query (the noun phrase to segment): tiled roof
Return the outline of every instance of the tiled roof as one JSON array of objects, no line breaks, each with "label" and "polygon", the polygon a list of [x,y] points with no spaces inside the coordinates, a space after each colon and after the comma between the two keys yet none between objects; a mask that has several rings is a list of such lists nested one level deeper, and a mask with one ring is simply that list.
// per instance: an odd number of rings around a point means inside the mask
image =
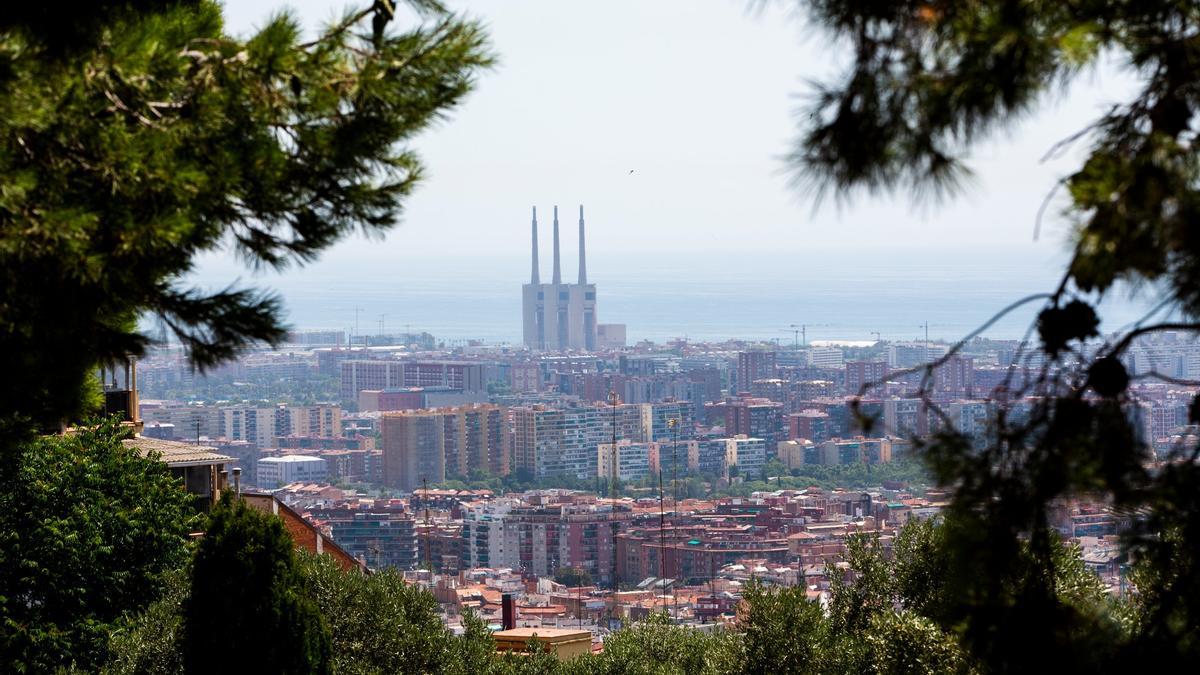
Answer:
[{"label": "tiled roof", "polygon": [[233,461],[232,457],[217,453],[213,447],[196,445],[190,443],[150,438],[140,436],[122,441],[125,446],[137,450],[139,454],[144,456],[152,452],[158,454],[163,462],[172,467],[196,466],[225,463]]}]

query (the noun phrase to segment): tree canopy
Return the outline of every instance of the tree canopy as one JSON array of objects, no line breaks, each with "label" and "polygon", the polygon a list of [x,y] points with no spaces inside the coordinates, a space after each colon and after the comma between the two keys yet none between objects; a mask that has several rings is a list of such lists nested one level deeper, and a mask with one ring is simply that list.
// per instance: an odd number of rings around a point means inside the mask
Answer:
[{"label": "tree canopy", "polygon": [[279,517],[253,509],[242,500],[226,496],[213,511],[207,531],[196,552],[192,567],[190,595],[183,604],[183,664],[187,673],[212,673],[231,661],[250,672],[321,673],[331,672],[330,631],[311,594],[306,590],[294,551],[294,543]]},{"label": "tree canopy", "polygon": [[591,575],[586,568],[576,567],[560,567],[554,574],[555,581],[570,587],[590,586],[593,582]]},{"label": "tree canopy", "polygon": [[42,438],[24,445],[15,472],[0,474],[0,670],[7,672],[50,672],[73,665],[82,670],[93,670],[106,659],[108,632],[127,614],[139,612],[161,594],[166,574],[186,563],[188,532],[198,524],[191,498],[160,460],[140,456],[120,442],[127,433],[111,420],[71,435]]},{"label": "tree canopy", "polygon": [[422,166],[410,143],[414,136],[447,114],[471,90],[476,74],[491,63],[482,27],[451,15],[431,0],[413,0],[420,20],[404,30],[393,30],[393,2],[376,2],[306,39],[296,18],[284,12],[271,17],[256,33],[243,39],[225,31],[218,2],[211,1],[129,0],[67,12],[14,6],[0,11],[0,296],[0,365],[16,384],[0,393],[0,412],[7,429],[52,428],[79,415],[86,404],[87,375],[99,365],[141,353],[151,340],[139,322],[151,315],[187,347],[193,364],[202,369],[220,362],[251,342],[280,340],[284,331],[278,299],[247,287],[197,288],[184,279],[198,254],[219,249],[235,250],[252,267],[304,264],[347,233],[379,234],[399,222],[406,198],[422,178]]},{"label": "tree canopy", "polygon": [[[812,0],[801,3],[811,20],[850,47],[851,61],[838,80],[820,85],[810,107],[799,117],[802,131],[790,157],[800,186],[848,199],[859,191],[952,195],[968,170],[962,158],[976,143],[1012,125],[1105,56],[1122,64],[1138,83],[1135,93],[1047,151],[1054,156],[1073,146],[1086,147],[1082,164],[1051,188],[1063,204],[1062,216],[1074,225],[1072,258],[1057,289],[1013,303],[1005,312],[1029,302],[1044,303],[1035,329],[1046,361],[1036,366],[1027,350],[1014,366],[1033,373],[998,390],[1004,401],[1030,401],[1025,413],[1003,406],[980,450],[949,424],[918,450],[938,484],[955,488],[947,519],[947,599],[972,649],[993,670],[1022,669],[1032,644],[1108,668],[1129,667],[1148,657],[1186,668],[1200,653],[1200,588],[1187,570],[1197,570],[1200,532],[1198,447],[1181,447],[1159,464],[1129,423],[1135,401],[1123,357],[1139,336],[1164,329],[1195,331],[1200,313],[1200,186],[1194,129],[1199,103],[1200,14],[1193,3],[1158,0],[1127,2],[934,1],[857,3],[840,0]],[[1047,515],[1052,502],[1081,495],[1107,502],[1121,512],[1137,515],[1125,537],[1125,550],[1140,563],[1143,588],[1140,629],[1114,640],[1110,625],[1118,613],[1058,604],[1054,580],[1063,560]],[[1160,309],[1172,308],[1184,319],[1154,323],[1151,318],[1099,344],[1097,301],[1120,280],[1162,290]],[[925,368],[921,392],[937,415],[927,384],[941,360]]]}]

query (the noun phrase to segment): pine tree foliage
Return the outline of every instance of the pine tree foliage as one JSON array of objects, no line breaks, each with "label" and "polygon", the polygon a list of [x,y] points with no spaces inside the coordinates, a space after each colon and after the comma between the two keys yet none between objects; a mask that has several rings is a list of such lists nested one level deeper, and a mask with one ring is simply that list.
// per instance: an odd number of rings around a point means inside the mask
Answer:
[{"label": "pine tree foliage", "polygon": [[271,18],[254,34],[242,39],[225,32],[218,2],[139,1],[85,5],[80,13],[19,3],[0,11],[0,263],[0,365],[17,384],[0,394],[0,410],[10,425],[53,427],[81,411],[86,374],[98,365],[141,353],[151,339],[138,328],[145,317],[155,317],[188,349],[193,365],[207,369],[255,341],[278,342],[284,332],[278,299],[243,286],[214,291],[190,286],[185,279],[198,255],[220,249],[235,249],[251,267],[301,265],[350,232],[378,235],[399,222],[405,200],[424,176],[411,139],[447,114],[471,90],[476,74],[491,63],[481,26],[451,15],[434,2],[418,1],[415,25],[397,31],[391,2],[378,2],[323,29],[314,39],[306,40],[295,17],[284,12]]},{"label": "pine tree foliage", "polygon": [[[1002,405],[982,449],[956,431],[943,415],[939,434],[919,448],[935,479],[956,491],[946,521],[945,615],[954,617],[973,653],[996,672],[1048,666],[1033,654],[1054,654],[1065,666],[1086,664],[1100,671],[1137,668],[1149,659],[1186,669],[1200,656],[1200,591],[1191,572],[1200,566],[1199,447],[1187,443],[1157,458],[1130,424],[1136,402],[1124,357],[1138,338],[1157,331],[1200,329],[1200,176],[1195,127],[1200,106],[1200,15],[1194,3],[1159,0],[1131,2],[1041,2],[1024,0],[855,2],[812,0],[802,3],[810,19],[850,48],[850,63],[839,80],[819,85],[791,157],[799,185],[847,199],[859,191],[951,195],[968,172],[963,159],[975,144],[1013,126],[1101,59],[1122,64],[1138,84],[1135,93],[1047,151],[1050,158],[1083,147],[1083,163],[1048,189],[1073,227],[1074,254],[1057,289],[1016,302],[1000,315],[1029,302],[1045,303],[1034,330],[1048,359],[1036,365],[1026,349],[996,394]],[[1136,563],[1137,617],[1093,602],[1063,602],[1063,557],[1048,516],[1053,504],[1078,496],[1104,501],[1133,521],[1123,540],[1128,563]],[[1127,331],[1098,342],[1098,300],[1122,280],[1162,293],[1160,310],[1174,309],[1183,319],[1154,322],[1151,315]],[[927,394],[936,362],[925,368],[921,393],[936,416],[939,408]],[[1139,375],[1174,382],[1164,374]]]}]

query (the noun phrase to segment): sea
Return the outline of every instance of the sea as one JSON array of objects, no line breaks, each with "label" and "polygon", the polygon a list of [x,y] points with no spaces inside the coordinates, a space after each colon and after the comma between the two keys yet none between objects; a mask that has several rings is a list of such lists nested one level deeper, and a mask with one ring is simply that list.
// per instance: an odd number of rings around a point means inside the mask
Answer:
[{"label": "sea", "polygon": [[[1029,295],[1054,290],[1065,265],[1064,256],[977,248],[953,251],[892,251],[845,249],[819,252],[709,252],[673,255],[666,253],[593,253],[589,261],[589,280],[597,285],[599,322],[626,324],[628,342],[685,339],[690,341],[761,340],[787,345],[803,340],[857,342],[915,340],[958,340],[979,328],[1007,306]],[[360,335],[428,332],[447,343],[521,344],[521,286],[529,277],[529,262],[516,257],[461,257],[444,254],[340,258],[265,276],[236,274],[225,264],[202,267],[190,280],[202,286],[253,285],[275,293],[284,301],[287,322],[295,329],[340,329]],[[1154,303],[1154,289],[1120,287],[1108,293],[1102,305],[1103,331],[1116,331],[1145,317]],[[995,320],[981,335],[996,339],[1020,339],[1030,328],[1042,303],[1035,301]],[[572,265],[563,278],[574,281]],[[544,260],[541,280],[550,276]]]}]

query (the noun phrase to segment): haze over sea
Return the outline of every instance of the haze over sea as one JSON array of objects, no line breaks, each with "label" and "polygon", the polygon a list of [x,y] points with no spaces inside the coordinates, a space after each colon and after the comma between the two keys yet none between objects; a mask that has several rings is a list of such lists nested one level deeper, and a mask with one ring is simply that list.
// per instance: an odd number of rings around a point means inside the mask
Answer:
[{"label": "haze over sea", "polygon": [[[660,342],[681,336],[698,342],[739,338],[793,343],[793,324],[805,324],[807,340],[872,340],[876,331],[885,340],[923,339],[926,320],[931,339],[956,340],[969,333],[1005,306],[1026,295],[1053,290],[1066,260],[1043,245],[1031,249],[954,251],[874,249],[782,252],[765,243],[762,251],[707,252],[672,255],[668,250],[622,254],[589,251],[589,280],[598,285],[599,322],[627,324],[629,343],[644,339]],[[286,304],[289,323],[297,329],[354,329],[357,308],[359,333],[427,331],[442,341],[477,339],[490,343],[520,343],[520,285],[529,279],[528,257],[460,257],[401,250],[383,245],[389,255],[367,255],[348,260],[341,256],[278,275],[249,275],[222,258],[201,267],[194,279],[207,287],[223,286],[235,279],[279,292]],[[1141,318],[1149,305],[1123,288],[1104,302],[1104,330],[1112,331]],[[1002,319],[983,335],[1006,340],[1023,337],[1041,303],[1032,303]],[[564,245],[563,281],[574,281],[576,273],[574,245]],[[542,281],[551,277],[549,249],[542,251]]]}]

